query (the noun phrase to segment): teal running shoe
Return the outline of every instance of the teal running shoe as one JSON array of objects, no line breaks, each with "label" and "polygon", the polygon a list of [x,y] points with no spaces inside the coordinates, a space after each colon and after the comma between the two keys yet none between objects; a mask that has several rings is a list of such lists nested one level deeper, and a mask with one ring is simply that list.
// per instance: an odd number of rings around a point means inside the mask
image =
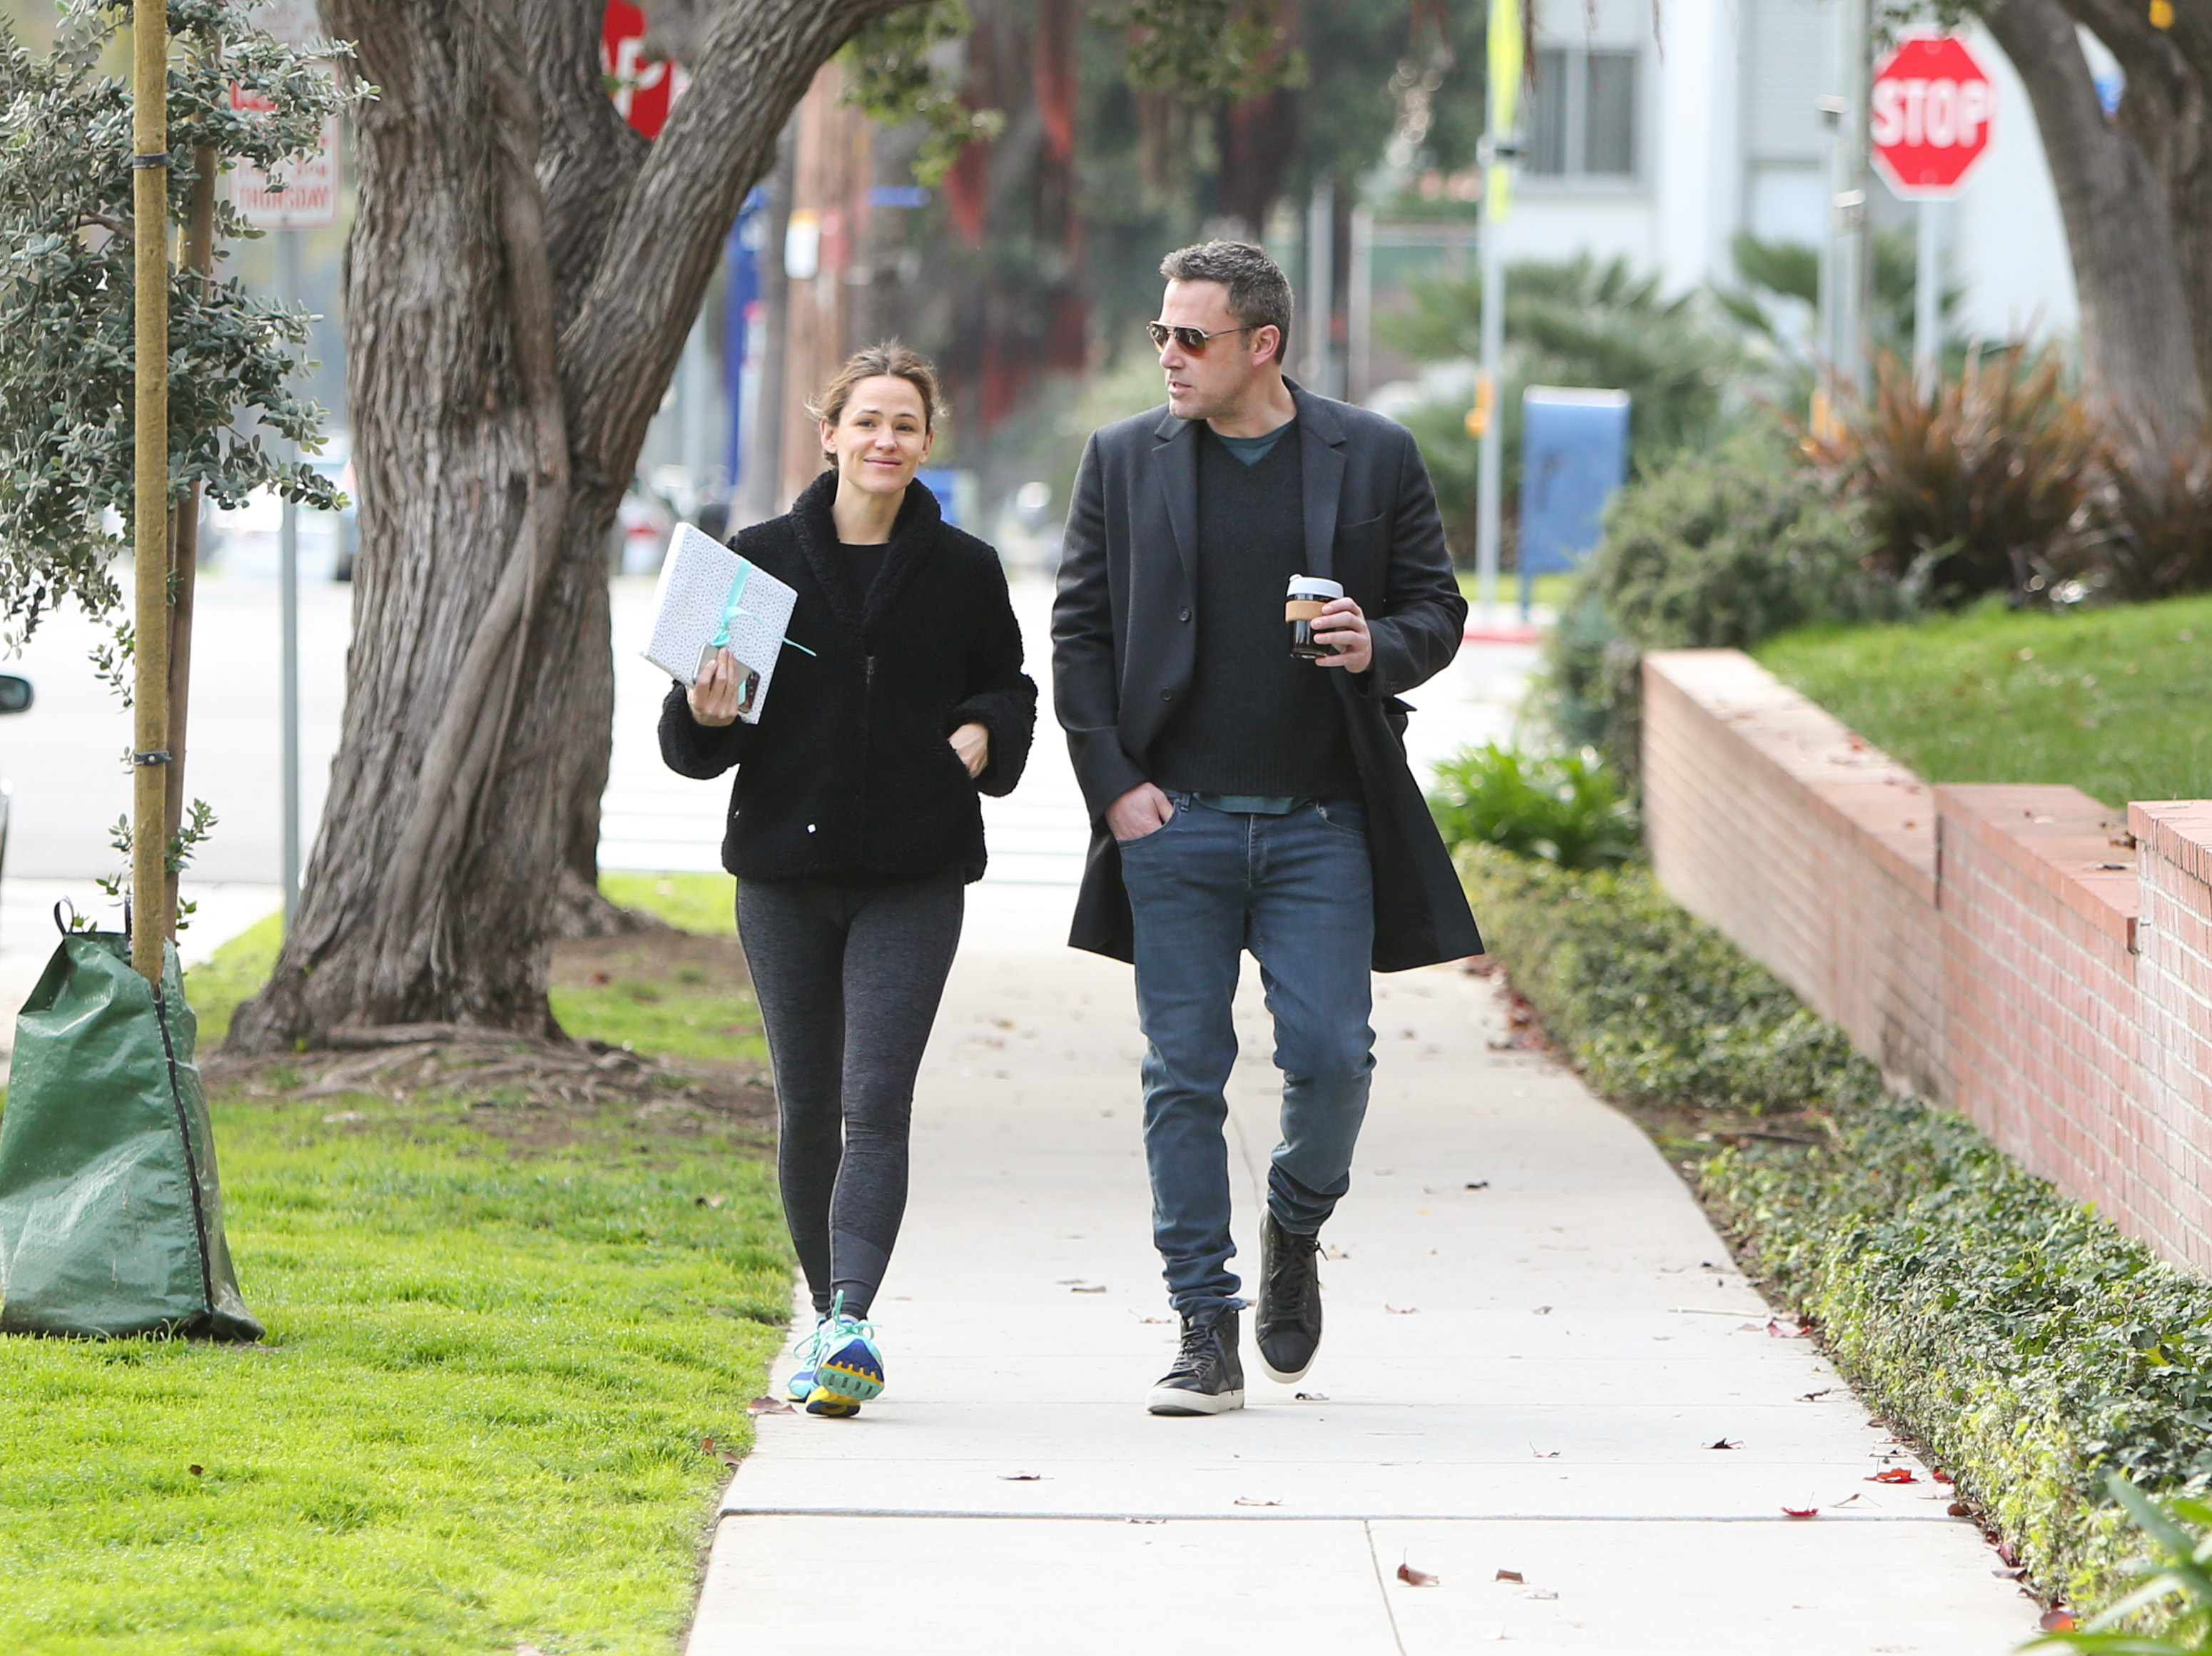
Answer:
[{"label": "teal running shoe", "polygon": [[816,1386],[816,1371],[821,1355],[824,1338],[830,1326],[829,1313],[817,1313],[812,1330],[796,1343],[794,1349],[794,1369],[787,1380],[784,1392],[785,1399],[796,1406],[808,1403]]},{"label": "teal running shoe", "polygon": [[871,1323],[844,1313],[840,1292],[820,1328],[814,1366],[814,1385],[805,1406],[810,1414],[836,1417],[856,1415],[861,1404],[879,1397],[884,1387],[884,1367]]}]

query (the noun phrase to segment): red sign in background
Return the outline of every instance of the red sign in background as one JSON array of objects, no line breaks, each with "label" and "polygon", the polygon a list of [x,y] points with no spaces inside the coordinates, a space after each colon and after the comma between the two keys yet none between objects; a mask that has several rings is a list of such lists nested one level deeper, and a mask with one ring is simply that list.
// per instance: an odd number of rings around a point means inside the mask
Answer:
[{"label": "red sign in background", "polygon": [[649,139],[659,136],[675,98],[683,90],[685,76],[672,60],[645,61],[642,52],[647,23],[641,9],[628,0],[610,0],[604,15],[601,68],[609,79],[617,109],[633,128]]},{"label": "red sign in background", "polygon": [[1869,136],[1874,163],[1897,195],[1909,199],[1946,197],[1956,193],[1988,147],[1996,112],[1995,88],[1963,40],[1942,35],[1904,40],[1879,69],[1873,82]]}]

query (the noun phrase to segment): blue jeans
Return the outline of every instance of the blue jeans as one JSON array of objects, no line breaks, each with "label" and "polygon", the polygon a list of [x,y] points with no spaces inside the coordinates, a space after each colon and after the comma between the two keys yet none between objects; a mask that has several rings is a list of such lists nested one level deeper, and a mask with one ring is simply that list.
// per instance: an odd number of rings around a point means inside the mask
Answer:
[{"label": "blue jeans", "polygon": [[1358,800],[1310,801],[1282,816],[1222,812],[1183,794],[1170,794],[1176,813],[1164,827],[1119,846],[1122,871],[1134,919],[1136,998],[1149,1049],[1143,1064],[1145,1141],[1154,1201],[1154,1233],[1174,1306],[1183,1313],[1238,1306],[1239,1280],[1227,1267],[1233,1253],[1224,1091],[1238,1051],[1231,1008],[1244,949],[1257,959],[1275,1032],[1274,1063],[1284,1074],[1279,1143],[1269,1169],[1268,1208],[1287,1231],[1316,1233],[1349,1186],[1351,1158],[1367,1104],[1373,1065],[1370,975],[1373,915],[1364,807]]}]

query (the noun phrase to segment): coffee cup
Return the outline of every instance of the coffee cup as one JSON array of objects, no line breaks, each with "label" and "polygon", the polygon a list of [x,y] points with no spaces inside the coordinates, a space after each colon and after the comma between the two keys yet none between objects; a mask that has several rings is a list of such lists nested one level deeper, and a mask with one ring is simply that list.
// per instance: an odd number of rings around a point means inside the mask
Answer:
[{"label": "coffee cup", "polygon": [[1341,584],[1322,578],[1297,575],[1290,579],[1285,607],[1290,655],[1297,659],[1313,660],[1338,654],[1336,646],[1315,639],[1312,628],[1328,602],[1345,596]]}]

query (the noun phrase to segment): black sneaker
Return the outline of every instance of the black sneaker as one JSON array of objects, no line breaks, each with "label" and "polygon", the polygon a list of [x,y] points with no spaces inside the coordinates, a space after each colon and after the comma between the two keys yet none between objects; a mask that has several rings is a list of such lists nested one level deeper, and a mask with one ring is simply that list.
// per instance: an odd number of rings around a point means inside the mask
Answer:
[{"label": "black sneaker", "polygon": [[1243,1378],[1238,1350],[1238,1319],[1237,1311],[1228,1309],[1201,1322],[1190,1313],[1184,1316],[1179,1353],[1167,1374],[1153,1387],[1147,1400],[1150,1413],[1162,1416],[1214,1415],[1244,1406]]},{"label": "black sneaker", "polygon": [[1270,1211],[1263,1225],[1261,1253],[1261,1283],[1255,1322],[1255,1342],[1263,1370],[1276,1382],[1290,1383],[1304,1377],[1314,1358],[1322,1333],[1322,1313],[1317,1274],[1318,1236],[1301,1235],[1284,1230]]}]

